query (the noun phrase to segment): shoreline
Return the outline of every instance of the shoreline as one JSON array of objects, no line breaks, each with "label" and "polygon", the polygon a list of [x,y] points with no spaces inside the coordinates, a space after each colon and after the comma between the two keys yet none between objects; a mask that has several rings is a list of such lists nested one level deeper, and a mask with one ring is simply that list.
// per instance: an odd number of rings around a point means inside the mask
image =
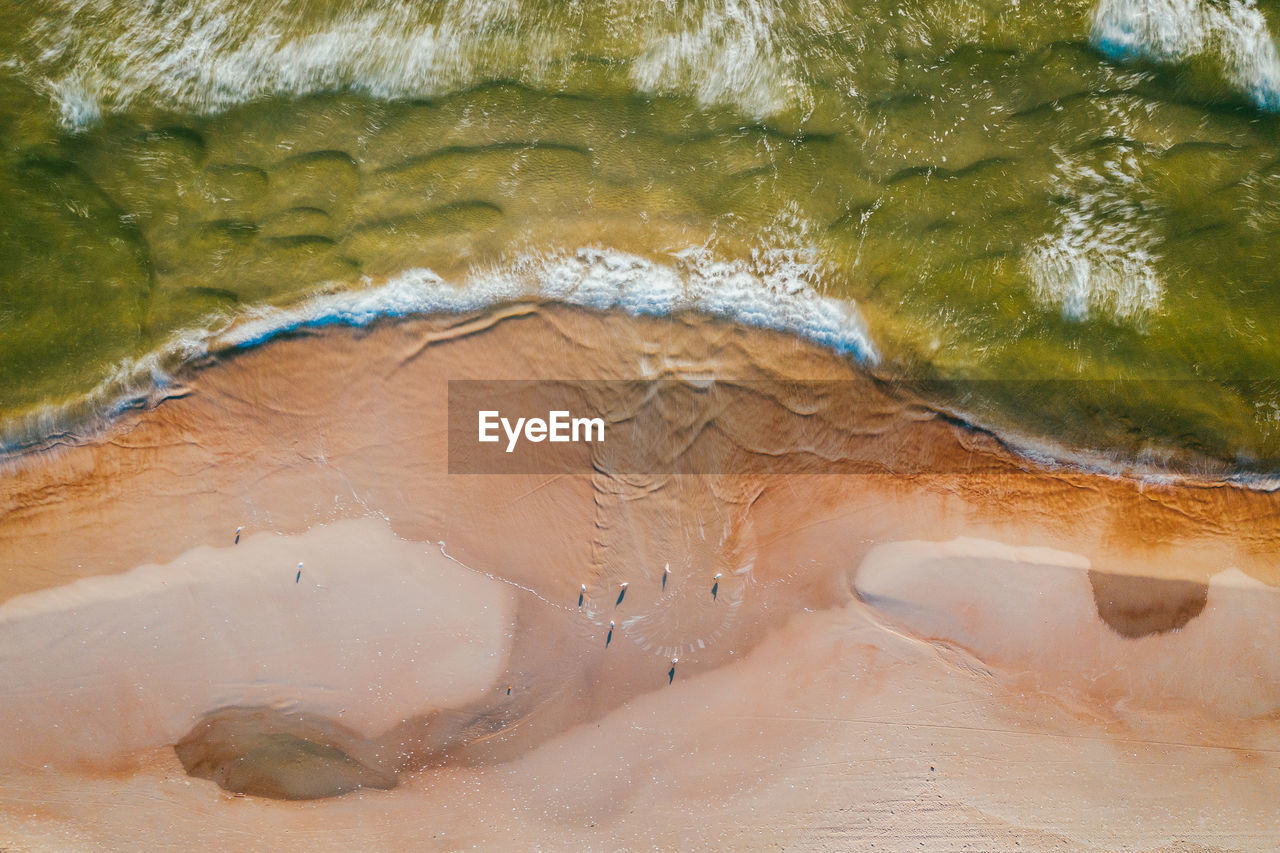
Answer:
[{"label": "shoreline", "polygon": [[[82,446],[104,440],[125,421],[186,393],[186,385],[200,374],[281,339],[311,336],[331,328],[369,331],[383,325],[418,320],[465,328],[486,327],[507,318],[547,309],[575,310],[640,319],[649,317],[672,322],[741,323],[741,318],[732,319],[688,306],[655,312],[629,304],[622,295],[615,302],[567,301],[531,294],[485,304],[426,270],[410,270],[405,275],[423,277],[435,287],[454,291],[455,308],[416,307],[412,304],[376,304],[392,283],[320,294],[289,308],[263,306],[205,329],[178,331],[163,348],[122,365],[92,394],[10,420],[0,444],[0,473],[21,469],[27,462],[60,448]],[[1175,485],[1186,488],[1238,488],[1266,493],[1280,491],[1280,471],[1237,469],[1187,448],[1160,448],[1161,462],[1144,461],[1123,451],[1063,445],[1048,437],[986,424],[977,416],[946,400],[927,398],[918,389],[921,384],[958,384],[957,380],[918,380],[881,371],[873,346],[867,342],[870,361],[860,358],[852,344],[826,346],[823,333],[775,326],[767,322],[742,324],[744,328],[774,332],[816,345],[845,360],[882,389],[1000,444],[1009,453],[1040,469],[1100,476],[1147,485]],[[107,386],[127,389],[113,397],[105,397]],[[850,334],[863,328],[857,319]]]},{"label": "shoreline", "polygon": [[[544,301],[511,303],[464,315],[446,314],[371,319],[367,326],[327,324],[316,328],[292,328],[263,343],[245,347],[227,347],[177,373],[171,392],[154,404],[134,406],[104,425],[103,432],[55,442],[50,448],[25,451],[0,463],[0,473],[7,488],[43,467],[58,466],[65,455],[94,454],[136,430],[170,422],[170,410],[189,404],[209,380],[278,362],[278,353],[321,351],[339,341],[341,350],[358,352],[367,340],[414,338],[415,358],[434,347],[447,348],[487,334],[503,336],[506,325],[541,325],[560,335],[561,328],[579,324],[596,333],[602,329],[651,330],[697,337],[706,330],[717,339],[751,338],[753,343],[741,345],[732,363],[722,365],[709,350],[704,356],[701,371],[729,368],[717,381],[732,388],[748,386],[750,382],[785,383],[797,378],[820,382],[843,382],[872,396],[882,410],[908,414],[905,424],[921,421],[931,424],[929,442],[945,436],[941,459],[976,454],[979,471],[1036,480],[1103,484],[1118,494],[1153,495],[1181,492],[1207,500],[1217,493],[1248,503],[1270,504],[1271,488],[1255,488],[1227,479],[1202,479],[1189,475],[1147,479],[1035,458],[1009,438],[972,424],[943,408],[901,391],[899,382],[869,373],[865,367],[788,332],[746,327],[687,312],[671,315],[634,315],[619,311],[600,311]],[[619,369],[616,358],[598,372],[578,364],[554,374],[558,380],[636,379],[633,370]],[[756,339],[776,352],[799,353],[813,375],[774,359],[763,367],[751,361]],[[930,475],[917,464],[898,468],[863,447],[849,459],[879,462],[890,480],[902,469],[926,478]],[[527,370],[496,364],[492,375],[500,380],[547,378],[537,366]],[[491,378],[487,373],[476,374],[473,362],[447,374],[451,378]],[[943,484],[971,464],[940,468],[935,477]],[[323,388],[326,377],[304,372],[297,377]],[[808,471],[803,476],[839,478],[842,474]],[[340,365],[340,355],[325,355],[326,365]],[[212,412],[201,412],[202,420],[217,416]],[[272,372],[293,369],[284,363]],[[876,477],[862,468],[857,475]]]},{"label": "shoreline", "polygon": [[51,432],[79,432],[89,438],[102,420],[108,423],[130,409],[158,404],[176,378],[207,360],[254,348],[280,337],[335,326],[357,328],[399,319],[434,316],[466,318],[547,303],[604,311],[617,310],[632,316],[677,316],[687,311],[752,327],[780,330],[827,346],[833,351],[873,365],[879,357],[853,302],[819,295],[805,280],[814,270],[791,260],[772,268],[734,259],[717,259],[704,247],[692,246],[661,254],[663,261],[619,249],[591,247],[522,255],[502,263],[472,269],[457,281],[446,280],[429,268],[411,268],[379,279],[365,278],[353,286],[326,285],[299,302],[287,306],[259,305],[232,316],[211,317],[208,325],[177,330],[159,348],[115,365],[110,375],[88,395],[18,416],[5,426],[0,443],[0,461],[46,443]]}]

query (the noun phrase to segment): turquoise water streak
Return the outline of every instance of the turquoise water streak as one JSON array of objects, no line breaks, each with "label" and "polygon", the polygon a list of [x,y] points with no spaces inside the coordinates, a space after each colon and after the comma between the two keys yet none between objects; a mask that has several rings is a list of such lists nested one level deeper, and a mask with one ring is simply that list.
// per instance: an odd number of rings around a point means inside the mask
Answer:
[{"label": "turquoise water streak", "polygon": [[[194,0],[145,3],[69,0],[24,4],[3,0],[0,58],[0,404],[11,443],[22,443],[138,395],[206,347],[210,331],[276,306],[257,328],[281,328],[361,295],[363,313],[466,309],[528,296],[653,312],[692,310],[807,334],[897,378],[1080,379],[1075,385],[995,383],[948,401],[980,422],[1033,437],[1130,456],[1188,448],[1240,469],[1274,471],[1280,461],[1280,398],[1267,380],[1280,374],[1280,74],[1274,4],[1193,1],[820,3],[807,0],[632,2]],[[1149,378],[1210,381],[1143,384]]]}]

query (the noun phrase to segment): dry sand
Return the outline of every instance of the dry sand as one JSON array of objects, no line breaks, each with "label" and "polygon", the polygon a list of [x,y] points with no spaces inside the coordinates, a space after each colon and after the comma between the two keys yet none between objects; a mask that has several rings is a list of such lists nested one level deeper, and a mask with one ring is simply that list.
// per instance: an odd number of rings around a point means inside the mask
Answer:
[{"label": "dry sand", "polygon": [[[885,389],[836,357],[790,337],[685,318],[644,319],[515,305],[476,318],[413,321],[295,336],[192,373],[184,392],[89,443],[20,459],[0,479],[0,718],[0,845],[16,849],[458,849],[764,848],[982,850],[1269,850],[1280,844],[1273,799],[1280,777],[1276,642],[1280,627],[1277,498],[1216,484],[1146,485],[1077,472],[1041,470]],[[711,459],[762,425],[803,419],[829,472],[874,460],[884,474],[753,472],[712,476],[448,474],[445,379],[713,377],[755,383],[699,415]],[[263,779],[301,741],[322,776],[399,781],[397,787],[302,802],[237,796],[186,772],[172,746],[182,739],[224,775]],[[797,399],[794,378],[847,381],[840,395]]]},{"label": "dry sand", "polygon": [[25,735],[0,741],[0,762],[62,765],[106,762],[180,739],[209,709],[235,707],[298,708],[333,718],[369,738],[420,712],[461,708],[482,698],[505,669],[515,613],[511,589],[463,568],[434,548],[399,541],[380,518],[348,519],[291,537],[259,532],[234,545],[196,547],[167,565],[144,565],[121,574],[96,576],[14,598],[0,605],[0,665],[11,688],[0,710],[0,728]]}]

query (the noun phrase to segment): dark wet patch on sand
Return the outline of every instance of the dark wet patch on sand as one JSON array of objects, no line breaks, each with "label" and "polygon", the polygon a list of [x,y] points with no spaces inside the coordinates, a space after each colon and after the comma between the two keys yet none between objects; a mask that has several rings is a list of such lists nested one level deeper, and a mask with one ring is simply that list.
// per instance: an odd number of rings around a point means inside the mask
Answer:
[{"label": "dark wet patch on sand", "polygon": [[1089,578],[1098,615],[1113,631],[1126,638],[1135,638],[1180,629],[1201,613],[1206,603],[1208,588],[1206,584],[1184,580],[1163,579],[1089,571]]},{"label": "dark wet patch on sand", "polygon": [[173,748],[190,776],[212,780],[228,791],[270,798],[296,800],[332,797],[363,788],[390,789],[398,783],[395,773],[382,767],[379,752],[374,744],[336,722],[317,714],[286,713],[264,708],[230,708],[206,716]]}]

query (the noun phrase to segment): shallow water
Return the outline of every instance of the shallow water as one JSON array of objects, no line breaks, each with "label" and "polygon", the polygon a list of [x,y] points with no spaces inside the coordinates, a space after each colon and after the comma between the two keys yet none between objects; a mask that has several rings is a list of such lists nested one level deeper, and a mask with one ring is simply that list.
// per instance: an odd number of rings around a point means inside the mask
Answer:
[{"label": "shallow water", "polygon": [[[450,286],[408,306],[372,293],[367,311],[440,310],[527,297],[619,304],[633,311],[709,310],[831,342],[889,377],[1094,380],[1067,386],[983,385],[942,399],[983,424],[1076,448],[1156,460],[1187,446],[1236,469],[1274,471],[1280,458],[1277,238],[1280,227],[1280,74],[1272,3],[1123,0],[1031,6],[1000,2],[822,4],[803,0],[646,2],[188,0],[123,6],[101,0],[7,3],[0,43],[0,301],[0,403],[9,447],[35,442],[163,385],[178,364],[209,351],[211,331],[264,305],[289,306],[317,293],[437,280]],[[559,262],[584,246],[604,249],[575,274]],[[1143,382],[1151,377],[1206,380],[1186,385]],[[742,293],[764,295],[748,311]]]}]

